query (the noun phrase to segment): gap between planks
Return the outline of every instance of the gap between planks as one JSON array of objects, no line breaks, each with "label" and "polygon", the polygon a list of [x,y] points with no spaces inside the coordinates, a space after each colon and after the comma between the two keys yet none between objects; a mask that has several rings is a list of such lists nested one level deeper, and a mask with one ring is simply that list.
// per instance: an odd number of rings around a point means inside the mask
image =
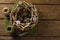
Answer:
[{"label": "gap between planks", "polygon": [[[37,3],[33,3],[31,4],[38,5],[60,5],[60,4],[43,4]],[[14,4],[14,2],[6,2],[4,3],[0,3],[1,4]]]}]

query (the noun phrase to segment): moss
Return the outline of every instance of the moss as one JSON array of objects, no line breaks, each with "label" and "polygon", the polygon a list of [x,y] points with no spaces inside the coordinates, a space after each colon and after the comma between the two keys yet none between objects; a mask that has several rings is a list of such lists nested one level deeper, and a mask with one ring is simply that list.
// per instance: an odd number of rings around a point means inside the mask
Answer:
[{"label": "moss", "polygon": [[29,34],[32,34],[36,32],[36,29],[34,28],[30,30],[29,29]]},{"label": "moss", "polygon": [[5,21],[6,25],[11,25],[10,19],[9,21],[5,16]]}]

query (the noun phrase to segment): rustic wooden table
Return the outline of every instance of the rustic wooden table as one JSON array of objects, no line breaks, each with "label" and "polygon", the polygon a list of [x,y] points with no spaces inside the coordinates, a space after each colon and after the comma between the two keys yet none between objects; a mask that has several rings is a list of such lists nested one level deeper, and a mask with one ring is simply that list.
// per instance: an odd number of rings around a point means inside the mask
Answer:
[{"label": "rustic wooden table", "polygon": [[[37,26],[36,27],[36,32],[32,34],[28,34],[22,37],[15,39],[18,40],[60,40],[60,0],[22,0],[24,1],[28,1],[26,2],[33,3],[35,6],[36,4],[37,10],[38,8],[39,17],[39,21]],[[14,39],[13,38],[10,34],[6,32],[6,29],[4,21],[4,17],[5,17],[3,12],[2,11],[3,8],[7,6],[8,8],[9,6],[10,8],[11,4],[12,6],[15,0],[0,0],[0,40],[16,40]],[[17,1],[18,1],[19,0],[17,0]]]}]

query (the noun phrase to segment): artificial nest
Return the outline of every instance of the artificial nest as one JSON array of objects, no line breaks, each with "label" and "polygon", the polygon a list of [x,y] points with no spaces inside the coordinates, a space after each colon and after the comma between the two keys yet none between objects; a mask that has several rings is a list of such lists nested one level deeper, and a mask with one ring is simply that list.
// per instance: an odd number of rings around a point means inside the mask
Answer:
[{"label": "artificial nest", "polygon": [[31,3],[28,3],[24,1],[19,1],[21,2],[17,2],[16,6],[13,7],[12,10],[9,10],[6,6],[3,10],[8,20],[10,20],[10,23],[15,27],[21,30],[22,31],[24,31],[29,30],[34,28],[38,21],[38,15],[37,10],[34,4],[33,6]]}]

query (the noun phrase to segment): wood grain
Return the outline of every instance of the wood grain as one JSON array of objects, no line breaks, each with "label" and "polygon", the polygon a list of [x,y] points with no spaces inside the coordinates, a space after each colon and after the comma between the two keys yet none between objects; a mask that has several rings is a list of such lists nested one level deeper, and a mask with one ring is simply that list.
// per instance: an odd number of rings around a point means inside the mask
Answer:
[{"label": "wood grain", "polygon": [[60,38],[58,37],[26,37],[24,38],[23,36],[22,40],[59,40]]},{"label": "wood grain", "polygon": [[[39,19],[60,19],[60,5],[36,5],[39,15]],[[8,5],[2,4],[4,5],[0,4],[0,15],[1,13],[0,18],[4,18],[5,17],[3,12],[2,11],[3,8],[6,7],[10,7],[14,4],[6,4]]]},{"label": "wood grain", "polygon": [[[32,34],[28,34],[24,36],[26,37],[35,37],[48,36],[54,36],[52,37],[56,36],[60,36],[60,21],[40,21],[38,25],[36,27],[36,32]],[[2,23],[1,22],[0,26],[1,24],[0,29],[1,27],[0,32],[0,36],[10,36],[10,35],[6,30],[6,29],[5,25],[3,21],[1,21]]]},{"label": "wood grain", "polygon": [[[19,40],[60,40],[60,37],[21,37],[19,38],[17,39]],[[13,37],[8,37],[4,36],[6,37],[0,37],[1,40],[18,40],[16,39],[11,38]]]},{"label": "wood grain", "polygon": [[37,9],[39,13],[39,19],[60,19],[60,5],[36,5]]},{"label": "wood grain", "polygon": [[14,2],[14,0],[0,0],[0,3],[7,3],[5,2],[10,3]]},{"label": "wood grain", "polygon": [[31,0],[30,2],[34,3],[35,4],[60,4],[60,0]]},{"label": "wood grain", "polygon": [[10,36],[6,37],[8,36],[0,36],[0,40],[12,40],[14,39]]},{"label": "wood grain", "polygon": [[[60,0],[21,0],[20,1],[24,1],[35,4],[60,4]],[[19,1],[19,0],[1,0],[0,3],[13,3],[17,1]]]},{"label": "wood grain", "polygon": [[[9,34],[6,30],[6,26],[5,25],[4,20],[0,20],[0,39],[3,40],[60,40],[60,0],[22,0],[20,1],[25,1],[29,3],[31,3],[35,5],[36,5],[39,15],[39,21],[35,28],[36,28],[36,31],[34,33],[25,35],[26,36],[20,37],[19,37],[16,39]],[[7,6],[8,7],[12,6],[13,4],[15,2],[19,0],[0,0],[0,18],[4,18],[5,17],[3,12],[2,11],[3,8]],[[12,4],[10,4],[11,2]]]}]

